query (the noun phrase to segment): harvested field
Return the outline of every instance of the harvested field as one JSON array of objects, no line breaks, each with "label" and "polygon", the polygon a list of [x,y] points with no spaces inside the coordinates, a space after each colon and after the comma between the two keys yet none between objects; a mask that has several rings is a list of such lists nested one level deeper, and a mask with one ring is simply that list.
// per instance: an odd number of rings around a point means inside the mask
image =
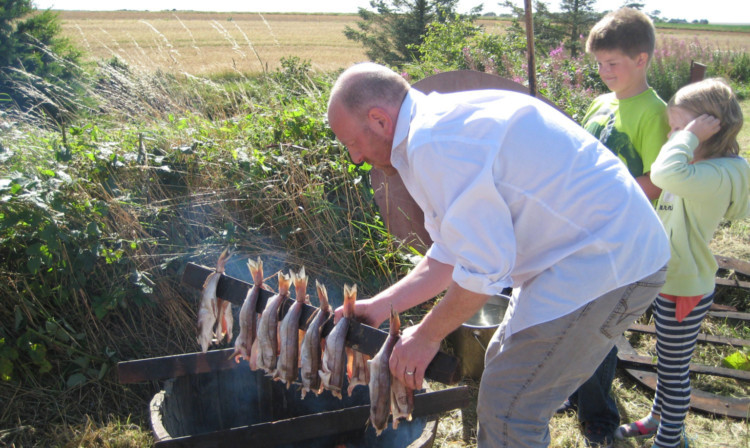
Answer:
[{"label": "harvested field", "polygon": [[[355,27],[360,18],[355,14],[216,13],[210,12],[174,11],[149,12],[142,11],[60,11],[64,35],[86,51],[88,61],[106,60],[115,56],[133,66],[149,71],[161,70],[166,72],[196,75],[219,74],[229,72],[256,73],[277,68],[281,58],[295,56],[311,62],[313,69],[317,71],[335,70],[367,59],[363,48],[357,43],[346,39],[343,33],[346,26]],[[662,40],[667,39],[727,50],[750,50],[750,32],[715,31],[659,28],[656,33]],[[486,18],[478,21],[490,33],[502,33],[509,21]]]},{"label": "harvested field", "polygon": [[64,34],[88,53],[87,60],[98,61],[115,57],[142,69],[199,75],[233,72],[250,73],[276,69],[283,57],[295,56],[311,62],[314,70],[325,71],[337,69],[367,59],[360,45],[347,40],[342,33],[346,25],[354,26],[357,15],[311,15],[289,14],[171,12],[137,12],[133,11],[95,12],[61,11]]}]

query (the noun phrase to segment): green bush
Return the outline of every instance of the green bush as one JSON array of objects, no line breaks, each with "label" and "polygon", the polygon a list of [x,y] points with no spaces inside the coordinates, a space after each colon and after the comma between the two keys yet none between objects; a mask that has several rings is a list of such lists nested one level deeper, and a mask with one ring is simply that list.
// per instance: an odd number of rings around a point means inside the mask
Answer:
[{"label": "green bush", "polygon": [[5,0],[0,11],[0,94],[8,95],[14,105],[25,111],[33,111],[60,121],[78,108],[79,104],[68,100],[81,95],[82,88],[79,82],[81,71],[78,65],[80,52],[65,39],[60,37],[61,26],[57,15],[48,10],[37,12],[30,0]]}]

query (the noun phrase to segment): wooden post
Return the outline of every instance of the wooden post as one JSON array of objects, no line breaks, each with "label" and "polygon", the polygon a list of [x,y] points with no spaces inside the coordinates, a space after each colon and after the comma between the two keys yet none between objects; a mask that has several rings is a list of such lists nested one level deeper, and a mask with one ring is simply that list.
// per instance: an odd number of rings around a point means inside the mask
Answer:
[{"label": "wooden post", "polygon": [[536,85],[535,58],[534,43],[533,20],[533,12],[531,0],[524,0],[525,11],[527,44],[528,63],[529,95],[536,97],[537,90]]},{"label": "wooden post", "polygon": [[691,59],[690,74],[690,83],[698,82],[704,79],[706,70],[706,65],[697,62]]}]

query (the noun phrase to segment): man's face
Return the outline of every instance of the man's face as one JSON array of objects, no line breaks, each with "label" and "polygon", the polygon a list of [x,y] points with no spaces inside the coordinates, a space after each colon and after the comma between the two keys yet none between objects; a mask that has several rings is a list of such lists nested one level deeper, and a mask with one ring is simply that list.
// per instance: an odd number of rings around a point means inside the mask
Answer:
[{"label": "man's face", "polygon": [[342,105],[334,104],[329,111],[329,121],[331,128],[341,143],[346,146],[353,163],[358,164],[365,162],[383,171],[388,175],[396,174],[396,170],[391,164],[390,158],[392,145],[392,135],[388,126],[384,126],[382,121],[377,119],[372,110],[364,120],[355,118]]}]

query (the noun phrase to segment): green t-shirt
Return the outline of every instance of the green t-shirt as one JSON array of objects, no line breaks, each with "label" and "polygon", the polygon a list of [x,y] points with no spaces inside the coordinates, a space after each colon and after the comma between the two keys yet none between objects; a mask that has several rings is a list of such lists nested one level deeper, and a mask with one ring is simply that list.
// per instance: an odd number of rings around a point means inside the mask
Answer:
[{"label": "green t-shirt", "polygon": [[640,94],[623,100],[618,100],[613,92],[599,96],[592,103],[582,121],[582,126],[598,139],[623,161],[633,177],[638,177],[651,171],[651,165],[655,160],[670,131],[666,109],[666,103],[650,88]]}]

